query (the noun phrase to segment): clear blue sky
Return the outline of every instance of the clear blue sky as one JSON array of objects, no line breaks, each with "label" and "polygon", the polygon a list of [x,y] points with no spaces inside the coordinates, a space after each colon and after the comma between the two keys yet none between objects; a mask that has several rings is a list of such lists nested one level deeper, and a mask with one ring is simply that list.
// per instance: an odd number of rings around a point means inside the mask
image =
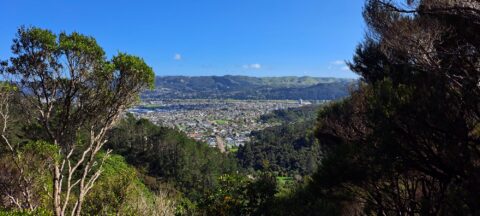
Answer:
[{"label": "clear blue sky", "polygon": [[364,33],[364,25],[361,14],[363,0],[157,0],[110,0],[0,0],[0,60],[10,57],[10,47],[17,28],[22,25],[48,28],[57,33],[61,31],[77,31],[94,37],[110,56],[120,51],[143,57],[154,69],[157,75],[223,75],[227,74],[259,76],[302,76],[357,77],[352,73],[347,71],[342,61],[351,59],[356,45],[362,40]]}]

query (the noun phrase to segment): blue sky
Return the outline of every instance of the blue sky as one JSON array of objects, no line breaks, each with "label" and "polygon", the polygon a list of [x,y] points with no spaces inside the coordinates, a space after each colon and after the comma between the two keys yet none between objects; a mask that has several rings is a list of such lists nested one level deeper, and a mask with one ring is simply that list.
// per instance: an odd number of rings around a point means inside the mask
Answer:
[{"label": "blue sky", "polygon": [[167,0],[117,0],[113,1],[99,0],[42,0],[1,0],[0,9],[0,60],[10,57],[10,47],[17,28],[21,25],[42,27],[50,29],[56,33],[77,31],[95,37],[110,57],[120,51],[143,57],[147,63],[153,67],[157,75],[223,75],[228,74],[258,76],[281,76],[356,77],[353,73],[348,71],[342,61],[351,59],[356,45],[362,40],[364,33],[364,25],[361,14],[363,0]]}]

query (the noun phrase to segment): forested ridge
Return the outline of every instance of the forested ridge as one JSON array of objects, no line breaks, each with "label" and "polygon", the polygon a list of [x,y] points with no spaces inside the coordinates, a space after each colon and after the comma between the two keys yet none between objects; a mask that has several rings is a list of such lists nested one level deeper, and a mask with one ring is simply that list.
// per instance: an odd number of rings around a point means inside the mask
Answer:
[{"label": "forested ridge", "polygon": [[357,86],[346,98],[319,106],[308,106],[297,109],[278,111],[262,116],[261,120],[276,125],[265,130],[253,132],[251,141],[237,150],[225,153],[189,138],[185,133],[125,114],[127,109],[139,101],[141,92],[154,88],[154,72],[141,58],[122,52],[108,59],[94,38],[78,33],[56,33],[36,27],[20,27],[12,45],[12,58],[1,62],[0,107],[0,214],[7,215],[480,215],[480,183],[480,2],[472,0],[366,0],[363,13],[367,25],[365,39],[357,48],[349,67],[361,77]]},{"label": "forested ridge", "polygon": [[157,126],[147,120],[143,119],[137,120],[130,115],[120,122],[120,124],[110,132],[108,141],[106,147],[114,150],[114,152],[125,157],[126,161],[134,166],[144,174],[149,187],[161,190],[163,182],[173,185],[190,199],[197,200],[206,191],[213,188],[217,183],[217,178],[223,174],[231,174],[237,171],[237,163],[231,155],[222,154],[218,149],[209,147],[206,143],[200,143],[173,129]]},{"label": "forested ridge", "polygon": [[239,148],[237,155],[240,164],[246,169],[267,172],[272,172],[279,176],[289,176],[291,177],[296,175],[305,176],[311,175],[316,169],[321,157],[321,150],[318,142],[314,135],[315,117],[320,108],[317,104],[298,108],[283,110],[277,110],[271,113],[263,115],[259,118],[263,121],[273,123],[277,123],[278,125],[259,131],[255,131],[251,133],[252,141]]},{"label": "forested ridge", "polygon": [[156,77],[156,87],[152,90],[147,91],[141,96],[147,99],[155,99],[157,98],[170,99],[245,99],[249,100],[254,99],[259,100],[267,99],[272,100],[283,99],[296,100],[300,99],[313,100],[332,100],[341,98],[348,95],[348,90],[354,83],[354,79],[329,78],[307,77],[254,77],[225,75],[227,76],[198,76],[194,77],[180,76],[176,76]]}]

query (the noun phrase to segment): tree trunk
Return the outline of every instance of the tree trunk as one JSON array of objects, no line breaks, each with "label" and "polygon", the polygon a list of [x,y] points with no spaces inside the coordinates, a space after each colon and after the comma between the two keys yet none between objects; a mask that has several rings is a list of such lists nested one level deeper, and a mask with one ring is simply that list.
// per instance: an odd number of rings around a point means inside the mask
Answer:
[{"label": "tree trunk", "polygon": [[54,212],[56,216],[62,216],[64,215],[62,210],[61,201],[61,175],[59,166],[58,162],[55,162],[54,169],[54,186],[53,190],[54,208]]},{"label": "tree trunk", "polygon": [[81,193],[79,196],[79,198],[76,204],[76,206],[77,208],[76,207],[74,214],[72,215],[79,216],[81,215],[81,212],[83,200],[84,195]]}]

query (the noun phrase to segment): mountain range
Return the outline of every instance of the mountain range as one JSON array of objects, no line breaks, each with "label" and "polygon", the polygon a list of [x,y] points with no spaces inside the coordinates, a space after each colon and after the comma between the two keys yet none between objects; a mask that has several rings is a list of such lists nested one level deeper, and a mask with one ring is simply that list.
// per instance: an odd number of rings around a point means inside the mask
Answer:
[{"label": "mountain range", "polygon": [[146,92],[141,96],[145,99],[272,99],[288,99],[295,100],[299,99],[310,100],[332,100],[344,97],[349,94],[349,88],[357,83],[355,79],[312,77],[305,76],[301,77],[287,76],[289,77],[260,77],[238,76],[228,75],[224,76],[156,76],[155,89]]}]

